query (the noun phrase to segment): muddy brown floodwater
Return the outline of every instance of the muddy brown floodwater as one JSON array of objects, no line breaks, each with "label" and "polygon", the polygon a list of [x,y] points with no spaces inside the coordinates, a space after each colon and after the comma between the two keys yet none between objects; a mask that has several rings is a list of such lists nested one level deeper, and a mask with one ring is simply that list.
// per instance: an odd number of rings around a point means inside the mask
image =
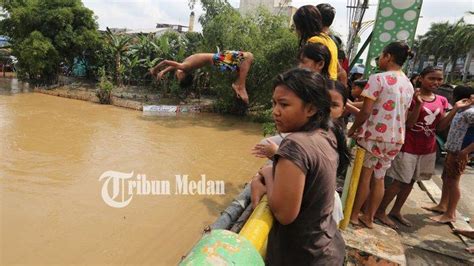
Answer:
[{"label": "muddy brown floodwater", "polygon": [[[148,117],[139,112],[120,108],[29,92],[27,86],[12,79],[0,79],[0,265],[23,264],[33,265],[68,264],[96,265],[107,264],[142,264],[163,265],[176,264],[200,237],[204,227],[214,221],[263,161],[253,158],[249,153],[252,146],[261,139],[261,128],[258,124],[243,122],[237,118],[202,114],[193,116],[165,117]],[[104,182],[98,178],[108,170],[132,174],[135,181],[139,175],[146,175],[147,180],[160,180],[171,184],[171,195],[139,195],[135,192],[126,208],[113,208],[104,202],[101,192]],[[186,175],[193,180],[199,180],[202,173],[209,180],[224,180],[226,195],[175,195],[175,175]]]}]

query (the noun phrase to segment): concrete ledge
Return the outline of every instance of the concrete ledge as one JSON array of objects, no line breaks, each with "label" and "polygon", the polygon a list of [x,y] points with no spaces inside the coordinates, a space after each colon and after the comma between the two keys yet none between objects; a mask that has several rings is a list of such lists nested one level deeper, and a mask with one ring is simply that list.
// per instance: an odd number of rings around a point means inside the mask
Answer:
[{"label": "concrete ledge", "polygon": [[374,224],[374,229],[362,228],[356,228],[350,225],[346,230],[342,231],[342,235],[346,243],[348,265],[406,265],[405,249],[397,232],[390,228]]},{"label": "concrete ledge", "polygon": [[[432,179],[428,180],[418,181],[418,183],[422,189],[426,192],[433,201],[434,203],[438,203],[440,201],[442,192],[441,191],[438,186],[437,186]],[[450,227],[455,229],[468,230],[473,230],[471,226],[461,218],[464,216],[456,210],[456,214],[457,220],[453,223],[449,223]],[[473,240],[468,238],[461,235],[459,235],[459,236],[464,243],[468,246],[470,246],[474,245],[474,241]]]},{"label": "concrete ledge", "polygon": [[[67,98],[79,100],[87,101],[95,103],[99,103],[99,100],[94,89],[79,87],[72,89],[66,86],[51,89],[47,89],[38,87],[34,88],[34,92],[50,95]],[[141,111],[143,110],[143,105],[151,105],[155,104],[159,105],[158,99],[155,97],[156,99],[146,96],[153,102],[144,104],[144,102],[137,100],[122,97],[124,93],[119,91],[117,94],[111,94],[111,105]],[[213,108],[212,105],[212,101],[208,100],[203,100],[198,103],[194,100],[190,104],[178,105],[175,106],[181,106],[186,109],[198,108],[200,112],[212,112]]]},{"label": "concrete ledge", "polygon": [[[422,253],[426,255],[425,259],[430,261],[429,265],[438,265],[435,261],[463,261],[461,265],[465,265],[471,263],[474,257],[464,250],[466,246],[457,235],[453,234],[449,225],[437,223],[429,219],[429,218],[437,214],[421,208],[434,202],[427,192],[417,185],[415,185],[407,201],[402,209],[402,215],[411,222],[412,226],[408,227],[400,225],[398,232],[400,234],[402,243],[408,248],[413,248],[409,259],[406,251],[407,261],[413,260],[415,253],[421,250],[427,251]],[[443,264],[441,265],[460,265],[459,264]]]},{"label": "concrete ledge", "polygon": [[99,103],[99,99],[95,96],[95,93],[89,91],[81,90],[73,91],[65,89],[60,90],[58,89],[47,89],[35,87],[34,92],[61,97],[74,99]]}]

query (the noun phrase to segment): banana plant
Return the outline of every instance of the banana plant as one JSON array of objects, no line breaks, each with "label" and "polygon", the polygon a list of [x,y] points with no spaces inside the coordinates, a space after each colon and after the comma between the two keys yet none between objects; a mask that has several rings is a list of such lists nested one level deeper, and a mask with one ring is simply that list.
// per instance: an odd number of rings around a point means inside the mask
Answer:
[{"label": "banana plant", "polygon": [[129,48],[131,36],[119,34],[112,33],[110,29],[107,27],[105,38],[106,36],[106,42],[112,51],[114,55],[115,63],[115,81],[118,86],[122,85],[121,75],[124,71],[121,65],[121,61],[122,57]]},{"label": "banana plant", "polygon": [[138,56],[136,56],[132,55],[132,56],[124,58],[124,63],[127,74],[126,79],[128,85],[130,85],[132,80],[137,80],[137,76],[133,74],[140,69],[137,69],[140,63],[140,60]]}]

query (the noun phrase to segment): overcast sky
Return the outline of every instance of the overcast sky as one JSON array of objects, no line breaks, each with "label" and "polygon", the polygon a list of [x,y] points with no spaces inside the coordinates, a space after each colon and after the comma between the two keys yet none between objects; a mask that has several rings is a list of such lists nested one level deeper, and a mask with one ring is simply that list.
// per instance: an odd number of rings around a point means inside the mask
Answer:
[{"label": "overcast sky", "polygon": [[[139,29],[154,28],[157,22],[188,25],[189,15],[191,11],[186,0],[83,0],[84,5],[93,11],[97,17],[100,29],[105,29],[105,27],[116,27],[132,29]],[[428,30],[431,23],[436,22],[449,21],[454,22],[464,16],[467,22],[474,23],[474,16],[465,14],[468,10],[474,11],[474,0],[424,0],[422,8],[421,16],[417,30],[417,35],[422,34]],[[309,4],[316,4],[326,2],[330,3],[337,9],[336,18],[333,25],[333,29],[341,34],[344,40],[347,36],[348,31],[347,18],[346,0],[307,1],[308,0],[293,0],[292,5],[296,7]],[[376,5],[378,1],[373,0],[369,0],[370,7],[363,20],[371,20],[375,18]],[[198,3],[194,9],[197,18],[203,11]],[[232,6],[238,7],[240,2],[239,0],[229,0]],[[201,30],[200,25],[197,25],[196,30]],[[362,40],[367,35],[367,33],[362,36]]]}]

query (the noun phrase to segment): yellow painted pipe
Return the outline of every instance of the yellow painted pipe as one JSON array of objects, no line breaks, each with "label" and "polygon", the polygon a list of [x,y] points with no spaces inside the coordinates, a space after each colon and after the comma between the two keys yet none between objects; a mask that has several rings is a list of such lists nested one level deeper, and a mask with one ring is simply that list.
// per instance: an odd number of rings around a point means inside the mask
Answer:
[{"label": "yellow painted pipe", "polygon": [[348,193],[344,208],[344,219],[340,222],[339,227],[341,230],[345,230],[349,223],[355,198],[357,191],[358,186],[364,158],[365,154],[365,150],[357,146],[356,156],[355,157],[353,169],[351,177],[350,185]]},{"label": "yellow painted pipe", "polygon": [[266,253],[266,248],[267,238],[271,228],[273,224],[273,216],[268,205],[268,200],[265,194],[257,206],[241,230],[239,234],[249,240],[256,249],[261,255],[264,258]]}]

